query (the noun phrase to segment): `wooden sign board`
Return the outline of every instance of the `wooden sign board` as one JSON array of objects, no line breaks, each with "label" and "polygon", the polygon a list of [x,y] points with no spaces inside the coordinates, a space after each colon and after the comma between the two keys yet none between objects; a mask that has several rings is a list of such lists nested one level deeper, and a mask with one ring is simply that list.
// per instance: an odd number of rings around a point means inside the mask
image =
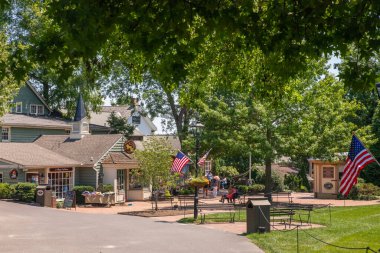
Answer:
[{"label": "wooden sign board", "polygon": [[66,194],[65,199],[64,197],[63,207],[66,208],[70,208],[75,207],[76,209],[76,196],[75,191],[68,191]]}]

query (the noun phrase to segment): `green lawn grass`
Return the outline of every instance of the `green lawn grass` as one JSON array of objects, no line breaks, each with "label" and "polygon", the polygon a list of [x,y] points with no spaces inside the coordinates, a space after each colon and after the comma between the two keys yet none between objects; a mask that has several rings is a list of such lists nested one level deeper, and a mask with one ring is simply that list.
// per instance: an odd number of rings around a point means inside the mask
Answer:
[{"label": "green lawn grass", "polygon": [[[332,216],[332,224],[329,224],[329,217],[328,212],[322,212],[323,209],[312,213],[312,222],[325,225],[327,227],[306,230],[306,232],[322,240],[332,244],[347,247],[362,247],[364,248],[368,246],[372,249],[376,251],[380,248],[380,204],[373,206],[347,207],[337,207],[331,208]],[[256,244],[267,252],[274,252],[278,253],[287,252],[297,252],[296,231],[284,232],[275,231],[267,234],[251,234],[247,236]],[[299,252],[353,252],[353,250],[345,250],[326,245],[317,241],[302,231],[300,229],[299,234]],[[365,252],[365,250],[359,251],[354,252]]]},{"label": "green lawn grass", "polygon": [[[312,212],[312,223],[325,225],[327,227],[315,228],[304,230],[308,233],[318,238],[331,244],[347,247],[369,247],[376,251],[380,249],[380,205],[372,206],[344,207],[331,207],[332,223],[330,221],[328,209],[321,209]],[[292,253],[297,252],[297,231],[283,232],[271,230],[273,232],[262,234],[250,234],[246,236],[267,253]],[[345,250],[326,245],[312,238],[301,230],[299,230],[299,252],[367,252],[364,250]],[[229,216],[228,212],[227,214],[213,214],[207,215],[206,222],[220,222],[220,220],[213,220],[212,217],[216,217],[225,216],[227,221]],[[240,217],[240,221],[245,221],[245,213],[243,209]],[[193,218],[181,219],[182,222],[194,222]],[[238,214],[236,214],[236,220],[238,220]]]}]

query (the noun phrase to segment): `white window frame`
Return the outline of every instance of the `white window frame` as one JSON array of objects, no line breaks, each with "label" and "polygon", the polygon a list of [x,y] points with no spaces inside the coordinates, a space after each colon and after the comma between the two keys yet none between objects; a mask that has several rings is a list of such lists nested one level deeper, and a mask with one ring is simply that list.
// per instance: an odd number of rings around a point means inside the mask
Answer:
[{"label": "white window frame", "polygon": [[[37,114],[37,105],[35,104],[30,104],[30,114],[35,115]],[[32,109],[34,106],[35,112],[32,112]]]},{"label": "white window frame", "polygon": [[[11,140],[11,128],[9,127],[5,127],[3,126],[1,130],[1,141],[4,142],[10,142]],[[8,133],[7,139],[3,139],[3,134],[5,131],[4,132],[5,128],[7,131],[7,135]]]},{"label": "white window frame", "polygon": [[[16,102],[15,105],[15,112],[18,113],[22,113],[22,109],[23,103],[21,102]],[[18,110],[19,108],[20,110],[21,111]]]},{"label": "white window frame", "polygon": [[44,115],[44,106],[42,105],[37,105],[37,114],[40,115]]},{"label": "white window frame", "polygon": [[4,173],[0,172],[0,183],[3,183],[3,174]]}]

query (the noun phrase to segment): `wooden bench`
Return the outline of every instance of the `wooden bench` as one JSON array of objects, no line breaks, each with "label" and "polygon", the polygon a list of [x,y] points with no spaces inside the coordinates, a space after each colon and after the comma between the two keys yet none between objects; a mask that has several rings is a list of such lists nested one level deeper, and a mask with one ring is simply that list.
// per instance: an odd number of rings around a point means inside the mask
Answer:
[{"label": "wooden bench", "polygon": [[283,224],[284,223],[286,229],[286,227],[287,223],[289,226],[290,227],[292,223],[293,217],[295,215],[295,211],[293,209],[289,208],[277,207],[275,207],[270,209],[270,215],[272,219],[272,223],[274,227],[274,223],[276,220],[280,220]]},{"label": "wooden bench", "polygon": [[[160,201],[170,201],[171,205],[171,208],[173,208],[173,204],[174,198],[173,196],[158,196],[157,200]],[[152,206],[152,210],[154,205],[156,199],[155,199],[156,197],[155,196],[151,196],[150,199]]]},{"label": "wooden bench", "polygon": [[178,200],[180,204],[179,207],[182,209],[186,208],[188,203],[194,203],[194,195],[178,195]]},{"label": "wooden bench", "polygon": [[275,198],[277,201],[275,202],[279,202],[279,198],[286,198],[288,199],[288,203],[293,203],[293,197],[291,196],[291,192],[273,192],[272,195],[272,200],[273,202]]},{"label": "wooden bench", "polygon": [[291,210],[300,211],[302,212],[298,212],[298,216],[302,226],[303,223],[311,224],[311,211],[313,211],[314,207],[314,205],[308,204],[302,204],[291,203],[287,204],[287,207],[293,209]]},{"label": "wooden bench", "polygon": [[[201,217],[201,224],[204,224],[206,219],[206,213],[204,213],[204,211],[209,210],[218,210],[229,211],[229,222],[232,223],[235,221],[235,205],[232,203],[227,203],[225,204],[202,204],[198,205],[198,209]],[[215,219],[225,219],[223,218],[212,218]]]}]

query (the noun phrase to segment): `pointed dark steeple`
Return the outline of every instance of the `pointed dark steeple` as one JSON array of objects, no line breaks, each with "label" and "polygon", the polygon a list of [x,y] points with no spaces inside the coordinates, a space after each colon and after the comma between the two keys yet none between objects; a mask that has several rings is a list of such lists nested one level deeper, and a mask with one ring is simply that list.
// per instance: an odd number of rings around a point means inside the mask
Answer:
[{"label": "pointed dark steeple", "polygon": [[81,94],[77,102],[76,111],[74,119],[74,121],[80,121],[84,118],[86,117],[86,112],[82,96]]},{"label": "pointed dark steeple", "polygon": [[70,139],[81,139],[86,135],[90,134],[89,131],[89,125],[88,120],[86,115],[86,111],[84,106],[84,102],[82,97],[81,94],[77,102],[77,104],[76,111],[73,123],[72,130],[70,134]]}]

